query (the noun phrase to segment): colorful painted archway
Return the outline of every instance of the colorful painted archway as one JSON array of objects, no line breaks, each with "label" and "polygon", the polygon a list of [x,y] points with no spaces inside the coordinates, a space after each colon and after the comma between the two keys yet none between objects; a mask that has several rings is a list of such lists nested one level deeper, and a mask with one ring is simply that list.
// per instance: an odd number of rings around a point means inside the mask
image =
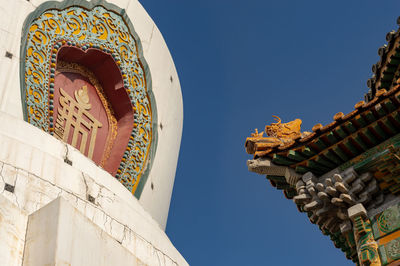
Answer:
[{"label": "colorful painted archway", "polygon": [[140,41],[131,23],[124,10],[103,1],[91,1],[76,0],[60,2],[46,2],[29,15],[24,25],[21,49],[21,91],[25,120],[35,126],[78,149],[97,164],[119,179],[124,186],[139,198],[151,167],[152,158],[156,148],[157,120],[155,103],[151,88],[151,76],[142,51]]}]

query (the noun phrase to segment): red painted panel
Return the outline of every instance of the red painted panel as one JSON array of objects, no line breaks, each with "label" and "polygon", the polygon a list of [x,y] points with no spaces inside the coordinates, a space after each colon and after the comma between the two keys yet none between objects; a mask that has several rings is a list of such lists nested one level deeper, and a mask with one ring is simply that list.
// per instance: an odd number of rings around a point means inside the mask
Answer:
[{"label": "red painted panel", "polygon": [[[107,114],[99,96],[98,95],[94,86],[87,78],[80,74],[68,72],[57,73],[55,77],[54,108],[53,119],[57,121],[58,109],[61,108],[59,100],[60,96],[60,87],[71,97],[75,100],[74,92],[86,85],[88,90],[89,100],[91,107],[89,111],[102,125],[97,132],[93,156],[92,160],[97,164],[100,164],[105,149],[108,133],[109,135],[109,124]],[[82,128],[87,132],[89,136],[84,154],[88,156],[89,145],[91,137],[93,137],[89,129],[83,126]],[[71,129],[67,142],[71,144],[74,129]],[[79,149],[82,138],[82,134],[79,136],[76,149]]]},{"label": "red painted panel", "polygon": [[[115,176],[127,146],[133,129],[134,117],[134,112],[128,94],[123,85],[123,80],[119,68],[111,55],[95,48],[90,48],[84,51],[77,47],[65,46],[58,51],[57,57],[57,61],[63,61],[71,63],[75,63],[86,68],[92,72],[102,87],[105,96],[111,105],[117,122],[117,135],[114,141],[110,143],[111,147],[110,154],[102,167],[111,174]],[[90,101],[93,105],[91,112],[103,125],[98,134],[99,138],[96,141],[95,151],[93,157],[94,162],[99,165],[107,144],[106,143],[109,127],[105,111],[100,99],[97,94],[93,86],[88,79],[81,75],[72,73],[56,74],[55,81],[55,87],[54,104],[55,108],[54,115],[55,122],[57,112],[59,93],[59,86],[65,86],[68,90],[68,94],[73,97],[73,90],[81,88],[85,83],[88,88]],[[92,103],[92,99],[95,99],[96,103]],[[107,127],[107,133],[104,131]]]}]

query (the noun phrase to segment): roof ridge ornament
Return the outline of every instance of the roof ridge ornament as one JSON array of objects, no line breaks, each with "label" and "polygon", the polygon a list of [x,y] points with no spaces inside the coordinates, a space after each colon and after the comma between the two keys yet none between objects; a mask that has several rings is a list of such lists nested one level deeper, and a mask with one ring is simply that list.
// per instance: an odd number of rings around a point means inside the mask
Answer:
[{"label": "roof ridge ornament", "polygon": [[[251,133],[251,137],[248,137],[245,144],[247,152],[251,154],[255,152],[255,145],[262,146],[266,150],[280,145],[284,145],[292,142],[297,139],[310,135],[311,133],[306,131],[301,133],[301,129],[302,119],[296,119],[292,121],[286,123],[282,123],[281,117],[272,115],[276,122],[266,126],[264,131],[259,133],[257,128],[254,133]],[[265,131],[267,137],[262,137]]]}]

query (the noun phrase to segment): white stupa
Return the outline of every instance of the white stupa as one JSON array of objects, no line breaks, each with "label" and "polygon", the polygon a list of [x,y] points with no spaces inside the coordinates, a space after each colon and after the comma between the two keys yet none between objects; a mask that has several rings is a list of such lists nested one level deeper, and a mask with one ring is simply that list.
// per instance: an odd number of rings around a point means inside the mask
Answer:
[{"label": "white stupa", "polygon": [[182,99],[179,81],[172,57],[158,28],[137,0],[73,0],[55,1],[33,0],[0,0],[0,69],[0,265],[97,265],[187,265],[185,259],[175,248],[165,233],[181,138],[183,115]]}]

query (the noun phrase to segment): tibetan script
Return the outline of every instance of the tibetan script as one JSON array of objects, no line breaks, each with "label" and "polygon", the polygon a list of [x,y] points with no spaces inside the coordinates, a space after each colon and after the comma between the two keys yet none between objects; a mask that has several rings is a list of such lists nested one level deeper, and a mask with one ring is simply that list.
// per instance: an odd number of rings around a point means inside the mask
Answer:
[{"label": "tibetan script", "polygon": [[[102,125],[94,116],[89,113],[91,106],[89,99],[88,90],[86,86],[83,86],[82,88],[74,92],[75,99],[68,95],[61,87],[59,90],[60,92],[58,112],[54,132],[56,138],[65,142],[71,139],[69,143],[91,159],[93,155],[97,132]],[[88,153],[86,155],[86,147],[89,139]],[[78,142],[80,138],[80,142]]]}]

